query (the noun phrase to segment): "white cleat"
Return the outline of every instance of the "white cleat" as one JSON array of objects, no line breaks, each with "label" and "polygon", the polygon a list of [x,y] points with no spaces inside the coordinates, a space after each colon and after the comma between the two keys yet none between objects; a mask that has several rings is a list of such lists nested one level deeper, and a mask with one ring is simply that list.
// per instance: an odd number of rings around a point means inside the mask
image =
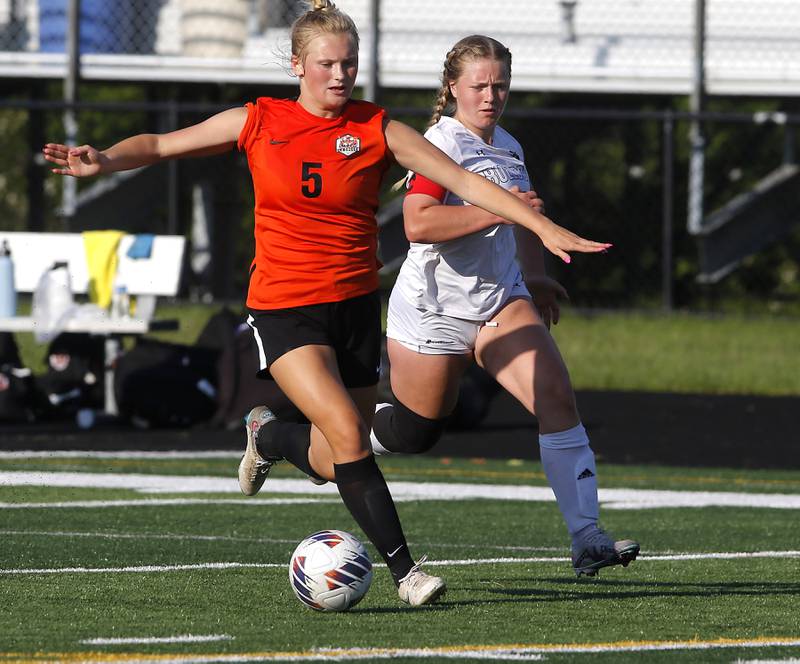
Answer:
[{"label": "white cleat", "polygon": [[412,606],[419,606],[433,603],[446,593],[446,585],[442,578],[426,574],[420,568],[427,558],[423,556],[417,564],[413,566],[407,575],[401,579],[398,588],[398,593],[401,600]]},{"label": "white cleat", "polygon": [[248,415],[245,422],[247,434],[247,442],[245,452],[240,462],[238,470],[239,485],[243,494],[250,496],[255,495],[261,488],[271,468],[281,457],[262,457],[257,448],[257,436],[261,427],[276,419],[275,415],[265,406],[260,406],[252,409]]}]

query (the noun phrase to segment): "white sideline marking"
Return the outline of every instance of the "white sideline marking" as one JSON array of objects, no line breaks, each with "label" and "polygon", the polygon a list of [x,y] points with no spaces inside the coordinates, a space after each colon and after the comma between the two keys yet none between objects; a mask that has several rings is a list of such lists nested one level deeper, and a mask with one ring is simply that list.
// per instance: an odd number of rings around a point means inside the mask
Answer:
[{"label": "white sideline marking", "polygon": [[191,643],[221,641],[229,641],[235,638],[229,635],[194,635],[188,634],[169,637],[150,637],[128,638],[97,638],[81,640],[79,643],[89,645],[107,645],[130,644],[155,644],[178,643]]},{"label": "white sideline marking", "polygon": [[[147,493],[241,493],[235,478],[203,476],[187,476],[115,473],[6,471],[0,473],[0,486],[23,486],[127,489]],[[711,506],[792,509],[800,509],[800,494],[692,491],[622,489],[599,489],[599,498],[605,509],[646,509],[670,507],[707,507]],[[441,482],[390,482],[389,486],[395,501],[426,500],[458,500],[481,499],[544,502],[554,502],[554,495],[549,487]],[[310,484],[308,480],[274,478],[265,484],[260,492],[266,493],[338,496],[336,485],[329,483],[318,487]],[[240,504],[254,503],[253,499],[239,499]]]},{"label": "white sideline marking", "polygon": [[[186,571],[207,569],[286,568],[286,563],[209,562],[205,563],[166,565],[150,565],[96,568],[82,567],[52,568],[28,568],[0,569],[0,575],[51,574],[74,573],[144,573]],[[800,558],[800,551],[721,552],[665,554],[659,555],[640,555],[635,562],[686,560],[719,560],[773,558],[785,559]],[[506,557],[471,559],[427,560],[426,566],[469,566],[489,564],[560,563],[569,562],[571,558],[549,556],[545,557]],[[384,563],[374,563],[372,567],[385,567]]]}]

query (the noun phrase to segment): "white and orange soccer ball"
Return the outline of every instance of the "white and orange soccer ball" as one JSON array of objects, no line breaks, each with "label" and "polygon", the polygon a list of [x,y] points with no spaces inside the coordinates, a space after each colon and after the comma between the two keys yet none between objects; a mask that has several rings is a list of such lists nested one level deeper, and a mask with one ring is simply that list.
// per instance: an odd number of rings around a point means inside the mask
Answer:
[{"label": "white and orange soccer ball", "polygon": [[289,566],[289,578],[292,589],[300,601],[310,608],[320,611],[345,611],[356,605],[365,595],[372,581],[372,563],[366,550],[359,540],[347,532],[335,530],[325,530],[313,534],[301,541],[292,555]]}]

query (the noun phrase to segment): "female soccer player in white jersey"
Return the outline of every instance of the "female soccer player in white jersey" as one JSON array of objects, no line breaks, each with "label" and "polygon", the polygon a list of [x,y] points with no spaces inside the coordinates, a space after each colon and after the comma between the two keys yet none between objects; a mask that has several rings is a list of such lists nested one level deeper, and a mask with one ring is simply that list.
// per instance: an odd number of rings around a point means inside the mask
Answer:
[{"label": "female soccer player in white jersey", "polygon": [[[378,405],[371,436],[375,453],[422,453],[436,443],[456,403],[460,378],[473,359],[538,418],[541,461],[571,536],[573,567],[577,574],[595,575],[601,567],[628,563],[636,558],[640,545],[630,540],[614,541],[599,526],[595,459],[579,416],[568,372],[548,328],[559,319],[558,297],[567,295],[562,286],[544,274],[542,243],[535,234],[466,202],[425,177],[411,173],[403,209],[405,230],[411,245],[390,297],[386,331],[394,403]],[[495,39],[477,35],[461,39],[446,56],[441,87],[426,138],[467,169],[507,188],[530,206],[541,210],[542,203],[531,189],[521,146],[510,134],[497,125],[507,100],[511,73],[511,53]],[[452,117],[442,114],[449,106],[455,111]]]}]

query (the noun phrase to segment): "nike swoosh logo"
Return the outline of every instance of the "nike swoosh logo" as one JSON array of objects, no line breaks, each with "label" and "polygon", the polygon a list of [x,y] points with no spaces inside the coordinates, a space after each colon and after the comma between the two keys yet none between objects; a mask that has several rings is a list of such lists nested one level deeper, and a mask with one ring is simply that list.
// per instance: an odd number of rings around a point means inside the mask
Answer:
[{"label": "nike swoosh logo", "polygon": [[284,140],[270,139],[270,144],[272,145],[285,144],[289,142],[288,140]]},{"label": "nike swoosh logo", "polygon": [[390,552],[387,554],[389,558],[393,557],[396,553],[398,553],[403,546],[404,545],[399,545],[394,551]]}]

